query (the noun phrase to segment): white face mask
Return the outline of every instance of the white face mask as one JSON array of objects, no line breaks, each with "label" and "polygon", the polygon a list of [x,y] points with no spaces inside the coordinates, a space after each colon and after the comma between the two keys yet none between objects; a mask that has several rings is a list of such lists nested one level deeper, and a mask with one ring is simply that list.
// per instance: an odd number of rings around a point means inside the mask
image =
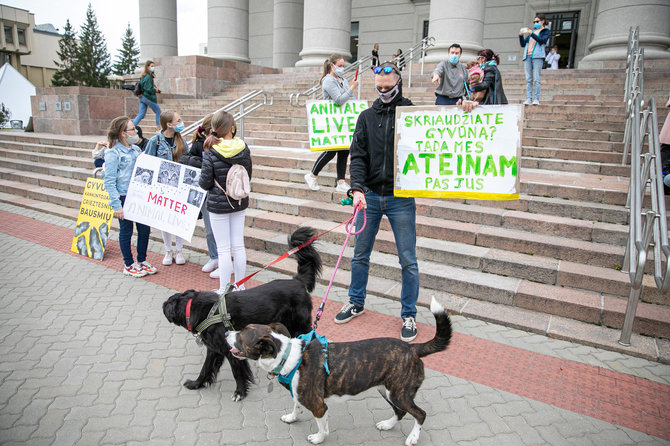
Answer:
[{"label": "white face mask", "polygon": [[128,135],[128,138],[127,136],[126,141],[130,144],[137,144],[140,142],[140,138],[139,135],[135,134],[136,135]]}]

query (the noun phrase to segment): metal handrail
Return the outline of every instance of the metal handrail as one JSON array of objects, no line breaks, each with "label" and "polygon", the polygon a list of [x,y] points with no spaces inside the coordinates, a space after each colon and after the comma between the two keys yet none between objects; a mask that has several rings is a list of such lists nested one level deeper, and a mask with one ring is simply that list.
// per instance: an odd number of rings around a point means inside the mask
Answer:
[{"label": "metal handrail", "polygon": [[[408,86],[411,87],[412,75],[412,64],[415,59],[421,58],[421,75],[424,75],[424,62],[426,49],[435,45],[435,38],[429,36],[417,43],[403,54],[403,61],[406,66],[409,61],[409,73]],[[289,94],[289,104],[298,107],[303,106],[300,103],[300,97],[310,97],[313,99],[323,99],[320,82],[316,82],[313,86],[303,92],[293,93]],[[373,59],[371,55],[363,58],[346,67],[344,77],[349,81],[353,78],[355,71],[358,70],[359,76],[368,71],[363,69],[363,67],[367,68],[369,60]],[[358,86],[357,98],[360,99],[361,82]]]},{"label": "metal handrail", "polygon": [[[670,291],[670,246],[668,242],[668,233],[658,127],[658,118],[655,99],[651,97],[646,108],[644,101],[644,50],[639,48],[638,36],[639,28],[631,30],[630,35],[628,63],[625,86],[625,96],[627,116],[624,137],[624,156],[621,164],[625,164],[629,148],[631,159],[630,182],[626,206],[629,208],[629,233],[622,270],[630,275],[631,287],[619,344],[629,347],[636,310],[643,288],[644,269],[647,263],[647,255],[653,253],[654,275],[655,283],[661,293],[666,294]],[[650,209],[643,209],[643,204],[648,189],[650,198]]]},{"label": "metal handrail", "polygon": [[[240,137],[244,138],[244,117],[255,110],[266,105],[270,106],[273,105],[274,99],[272,94],[264,90],[254,90],[226,105],[212,112],[212,114],[222,111],[230,111],[239,106],[239,110],[233,115],[236,122],[236,126],[239,132]],[[185,128],[181,133],[183,137],[194,132],[202,123],[204,121],[204,117]],[[257,102],[247,107],[244,105],[262,95],[263,97],[262,102]]]}]

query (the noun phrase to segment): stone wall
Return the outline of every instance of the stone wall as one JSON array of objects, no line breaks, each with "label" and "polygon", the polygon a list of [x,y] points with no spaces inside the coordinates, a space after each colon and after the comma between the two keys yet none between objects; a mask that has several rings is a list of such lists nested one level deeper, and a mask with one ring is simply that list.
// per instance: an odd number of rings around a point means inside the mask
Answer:
[{"label": "stone wall", "polygon": [[[36,95],[31,97],[31,104],[34,132],[40,132],[70,135],[101,135],[105,133],[110,121],[116,117],[125,115],[134,118],[139,110],[138,101],[131,91],[105,88],[81,87],[49,87],[47,88],[37,88]],[[44,106],[45,110],[40,110],[40,102]]]}]

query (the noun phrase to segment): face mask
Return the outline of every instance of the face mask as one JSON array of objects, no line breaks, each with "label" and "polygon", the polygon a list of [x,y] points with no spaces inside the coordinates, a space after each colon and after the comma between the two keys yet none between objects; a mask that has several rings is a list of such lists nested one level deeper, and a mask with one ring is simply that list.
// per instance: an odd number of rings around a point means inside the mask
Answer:
[{"label": "face mask", "polygon": [[139,135],[135,134],[136,135],[128,135],[128,138],[127,136],[126,141],[130,144],[137,144],[140,142],[140,138]]},{"label": "face mask", "polygon": [[385,92],[381,92],[376,86],[376,90],[379,96],[381,101],[386,104],[390,103],[396,97],[399,92],[399,90],[400,80],[399,80],[394,87],[389,90]]},{"label": "face mask", "polygon": [[183,128],[185,127],[183,121],[176,126],[172,129],[177,133],[181,133],[180,132],[185,129]]},{"label": "face mask", "polygon": [[338,67],[334,66],[333,65],[332,70],[337,76],[342,77],[344,74],[344,67]]},{"label": "face mask", "polygon": [[153,66],[149,68],[149,71],[153,73],[155,69],[155,67]]},{"label": "face mask", "polygon": [[534,29],[539,29],[541,25],[541,23],[534,23]]},{"label": "face mask", "polygon": [[454,54],[450,54],[448,58],[448,62],[455,65],[458,61],[459,60],[459,56]]}]

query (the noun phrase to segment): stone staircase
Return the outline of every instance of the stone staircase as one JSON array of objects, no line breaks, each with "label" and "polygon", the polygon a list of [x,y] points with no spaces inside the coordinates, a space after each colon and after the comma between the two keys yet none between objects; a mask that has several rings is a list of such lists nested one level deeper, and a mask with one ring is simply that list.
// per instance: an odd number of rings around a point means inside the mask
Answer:
[{"label": "stone staircase", "polygon": [[[421,280],[420,304],[427,305],[432,294],[444,296],[454,312],[615,350],[623,319],[629,290],[629,276],[621,271],[628,232],[626,202],[629,168],[620,164],[623,148],[624,111],[621,96],[624,75],[618,71],[564,70],[543,76],[542,106],[526,107],[520,176],[520,201],[510,202],[417,199],[417,247]],[[274,93],[275,106],[260,109],[245,119],[245,139],[251,146],[254,163],[251,201],[247,216],[246,241],[250,265],[263,265],[284,252],[286,236],[298,225],[310,225],[322,232],[349,218],[352,208],[338,204],[345,195],[335,192],[334,162],[319,175],[321,191],[309,191],[302,176],[311,169],[316,156],[307,150],[305,110],[288,105],[288,94],[309,88],[319,73],[288,70],[278,75],[252,75],[246,82],[207,99],[167,100],[160,107],[178,109],[187,124],[249,91],[262,88]],[[2,131],[0,135],[0,200],[75,219],[85,179],[92,173],[90,151],[96,138],[76,138]],[[670,347],[670,296],[660,295],[651,276],[647,274],[634,328],[633,344],[644,345],[642,356],[658,358],[658,351]],[[384,219],[372,256],[368,289],[371,294],[400,299],[400,270],[390,227]],[[341,227],[319,239],[318,246],[326,266],[321,282],[328,283],[346,235]],[[432,86],[415,71],[412,88],[405,88],[405,95],[418,104],[433,104]],[[503,72],[509,102],[520,102],[526,96],[522,72]],[[667,86],[661,72],[645,71],[645,89],[664,103]],[[352,241],[335,277],[336,285],[348,287]],[[205,251],[204,231],[200,222],[191,246]],[[372,76],[362,76],[364,99],[373,100]],[[295,268],[291,260],[278,263],[275,269],[292,274]],[[662,123],[667,111],[660,110]]]}]

